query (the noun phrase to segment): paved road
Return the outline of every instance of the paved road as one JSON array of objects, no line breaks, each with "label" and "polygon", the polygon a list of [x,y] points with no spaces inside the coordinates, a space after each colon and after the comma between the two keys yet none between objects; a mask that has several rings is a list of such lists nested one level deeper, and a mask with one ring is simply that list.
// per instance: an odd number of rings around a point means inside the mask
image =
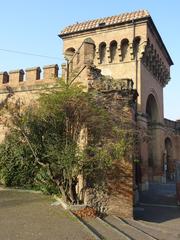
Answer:
[{"label": "paved road", "polygon": [[55,201],[51,198],[37,193],[22,192],[12,191],[4,191],[0,190],[0,240],[91,240],[94,238],[81,225],[77,220],[66,211],[59,206],[54,206],[50,205]]},{"label": "paved road", "polygon": [[136,212],[136,219],[141,220],[147,221],[148,222],[160,224],[165,226],[165,225],[174,227],[180,234],[180,207],[174,208],[176,207],[169,207],[151,206],[141,206],[141,208],[137,209]]},{"label": "paved road", "polygon": [[[171,207],[163,207],[145,206],[141,206],[141,209],[137,210],[136,213],[136,218],[137,222],[142,222],[147,226],[151,226],[152,228],[152,232],[153,234],[153,229],[158,229],[162,231],[166,232],[170,234],[178,236],[177,237],[177,239],[180,239],[180,206],[179,208]],[[163,239],[171,240],[171,238],[165,238]]]},{"label": "paved road", "polygon": [[177,205],[176,192],[176,187],[175,183],[162,184],[152,183],[150,184],[149,185],[149,190],[140,193],[140,202],[152,204],[156,204],[173,205]]},{"label": "paved road", "polygon": [[167,184],[150,184],[150,186],[149,191],[141,193],[140,198],[141,203],[139,207],[135,209],[135,218],[139,221],[143,221],[148,224],[152,224],[155,227],[159,227],[166,230],[166,231],[178,234],[179,238],[177,239],[180,239],[180,206],[177,206],[176,193],[175,183],[169,183]]}]

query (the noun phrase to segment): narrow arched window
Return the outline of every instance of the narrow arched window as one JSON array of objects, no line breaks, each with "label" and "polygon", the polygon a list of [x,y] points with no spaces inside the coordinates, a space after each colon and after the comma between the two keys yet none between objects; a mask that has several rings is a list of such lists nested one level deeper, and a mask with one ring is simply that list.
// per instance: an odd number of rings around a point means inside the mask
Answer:
[{"label": "narrow arched window", "polygon": [[115,40],[111,42],[110,45],[110,60],[112,63],[116,61],[117,49],[117,43]]},{"label": "narrow arched window", "polygon": [[133,50],[134,58],[137,58],[137,56],[139,49],[140,39],[141,41],[140,37],[135,37],[133,41]]},{"label": "narrow arched window", "polygon": [[105,63],[106,51],[106,43],[104,42],[100,44],[99,47],[99,53],[100,63]]},{"label": "narrow arched window", "polygon": [[74,67],[73,65],[75,64],[75,65],[80,61],[79,57],[79,53],[78,52],[76,61],[74,60],[75,61],[71,60],[74,58],[75,50],[72,46],[71,48],[66,49],[66,50],[64,54],[66,59],[69,63],[69,70],[71,73]]},{"label": "narrow arched window", "polygon": [[93,54],[93,61],[95,59],[96,53],[96,45],[94,43]]},{"label": "narrow arched window", "polygon": [[128,39],[123,39],[121,42],[121,49],[122,61],[126,59],[127,54],[129,45],[129,43]]},{"label": "narrow arched window", "polygon": [[69,60],[71,60],[71,59],[75,53],[75,49],[72,47],[67,49],[66,49],[65,53],[65,57]]}]

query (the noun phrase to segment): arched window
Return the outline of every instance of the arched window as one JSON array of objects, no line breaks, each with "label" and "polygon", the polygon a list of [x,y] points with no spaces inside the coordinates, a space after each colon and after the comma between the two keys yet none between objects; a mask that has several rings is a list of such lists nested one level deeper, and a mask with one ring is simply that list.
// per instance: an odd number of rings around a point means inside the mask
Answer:
[{"label": "arched window", "polygon": [[158,122],[159,116],[158,107],[155,97],[154,98],[153,94],[150,94],[148,97],[146,105],[146,115],[147,113],[149,123],[156,122]]},{"label": "arched window", "polygon": [[75,53],[75,49],[72,47],[70,48],[68,48],[65,52],[65,57],[69,60],[72,58]]},{"label": "arched window", "polygon": [[148,166],[151,168],[153,168],[156,160],[157,154],[156,156],[157,141],[156,136],[156,128],[152,128],[153,124],[157,123],[159,119],[159,115],[158,106],[157,102],[153,94],[150,94],[147,99],[146,106],[146,111],[148,123],[148,131],[150,136],[152,136],[149,142],[148,143]]},{"label": "arched window", "polygon": [[128,39],[123,39],[121,42],[121,51],[122,61],[125,60],[127,55],[129,43]]},{"label": "arched window", "polygon": [[141,40],[139,36],[137,37],[135,37],[133,41],[133,50],[134,58],[137,58],[137,56],[139,49],[140,40]]},{"label": "arched window", "polygon": [[[69,71],[72,72],[74,63],[74,61],[72,62],[71,60],[75,53],[75,49],[72,47],[70,48],[69,48],[65,51],[64,55],[65,55],[66,60],[71,61],[69,65]],[[75,64],[77,64],[77,63],[79,60],[79,54],[77,54],[77,60]]]},{"label": "arched window", "polygon": [[96,45],[94,43],[93,54],[93,61],[95,59],[96,53]]},{"label": "arched window", "polygon": [[105,63],[105,62],[106,58],[105,60],[106,54],[106,44],[107,43],[103,42],[99,45],[99,53],[100,63]]},{"label": "arched window", "polygon": [[111,62],[115,62],[116,61],[117,49],[117,43],[114,39],[110,44],[110,60]]}]

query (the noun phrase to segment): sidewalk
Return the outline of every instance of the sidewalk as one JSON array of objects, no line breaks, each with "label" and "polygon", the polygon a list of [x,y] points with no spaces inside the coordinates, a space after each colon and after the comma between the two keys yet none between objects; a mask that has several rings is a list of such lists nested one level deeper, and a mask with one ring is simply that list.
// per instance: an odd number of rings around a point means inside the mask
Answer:
[{"label": "sidewalk", "polygon": [[39,193],[21,192],[13,190],[13,191],[0,190],[0,239],[5,240],[94,240],[93,236],[71,215],[60,206],[51,205],[55,201],[52,198]]}]

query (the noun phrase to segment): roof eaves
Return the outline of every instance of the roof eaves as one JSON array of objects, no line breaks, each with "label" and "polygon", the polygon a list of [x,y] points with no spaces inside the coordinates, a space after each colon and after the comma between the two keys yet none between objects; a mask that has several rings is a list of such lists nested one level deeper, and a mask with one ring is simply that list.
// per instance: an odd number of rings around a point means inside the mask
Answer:
[{"label": "roof eaves", "polygon": [[167,55],[170,66],[173,65],[174,65],[173,60],[172,60],[170,55],[160,35],[160,34],[157,29],[151,17],[150,16],[149,22],[152,27],[155,31],[155,33],[156,33],[159,40],[162,45],[162,46],[164,50]]},{"label": "roof eaves", "polygon": [[87,29],[80,30],[72,32],[62,33],[61,33],[57,35],[61,38],[72,35],[77,34],[84,32],[94,31],[95,30],[100,29],[104,29],[109,27],[113,27],[127,24],[135,22],[139,22],[142,21],[147,20],[151,17],[150,16],[146,16],[141,18],[136,19],[136,18],[123,22],[115,23],[114,24],[102,25]]}]

